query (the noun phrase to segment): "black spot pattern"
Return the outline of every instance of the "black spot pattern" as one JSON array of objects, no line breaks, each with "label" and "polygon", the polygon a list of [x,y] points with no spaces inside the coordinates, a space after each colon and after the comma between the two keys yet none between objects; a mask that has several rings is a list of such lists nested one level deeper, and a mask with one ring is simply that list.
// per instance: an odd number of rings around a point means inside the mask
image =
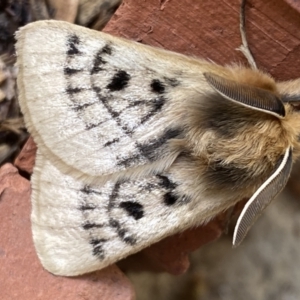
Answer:
[{"label": "black spot pattern", "polygon": [[118,157],[117,167],[118,166],[125,166],[123,167],[127,168],[133,165],[138,161],[140,160],[141,156],[138,154],[134,154],[136,155],[133,155],[129,157],[122,159]]},{"label": "black spot pattern", "polygon": [[[66,42],[66,62],[63,70],[67,84],[66,89],[69,98],[72,102],[70,106],[86,124],[86,131],[99,126],[109,120],[118,130],[118,134],[105,139],[100,147],[109,147],[116,144],[124,142],[124,138],[133,138],[133,150],[125,159],[121,160],[116,156],[118,164],[128,167],[140,162],[151,162],[157,160],[163,152],[165,146],[170,139],[177,138],[182,134],[182,129],[172,128],[167,124],[163,133],[162,131],[154,138],[145,142],[138,142],[135,138],[135,132],[138,127],[152,119],[157,114],[163,110],[168,100],[166,92],[172,87],[179,85],[178,79],[164,77],[146,81],[147,95],[144,100],[143,95],[135,95],[129,99],[122,98],[123,93],[112,93],[124,90],[132,83],[130,71],[126,72],[127,68],[117,70],[115,66],[109,65],[109,56],[116,50],[107,44],[102,48],[95,51],[91,61],[83,66],[81,59],[85,53],[85,46],[77,35],[71,35]],[[95,190],[87,185],[81,189],[81,203],[77,208],[82,215],[81,231],[85,231],[94,255],[101,259],[105,259],[106,243],[110,241],[110,237],[106,239],[100,238],[108,236],[101,233],[113,232],[112,237],[129,245],[135,245],[139,240],[139,236],[136,232],[134,227],[137,222],[147,216],[147,212],[142,204],[136,200],[135,195],[127,198],[120,188],[124,188],[129,181],[122,180],[116,183],[109,194],[104,194],[105,203],[97,203],[95,194],[101,194],[100,190]],[[164,175],[158,175],[153,182],[139,186],[137,190],[153,195],[153,189],[159,191],[161,206],[171,206],[182,201],[182,196],[176,193],[177,184]],[[104,118],[96,118],[90,121],[86,117],[93,109],[84,110],[94,104],[96,109],[101,107]],[[86,76],[99,73],[99,75],[91,76],[78,87],[74,86],[81,71]],[[141,111],[141,115],[137,117],[133,126],[128,124],[127,112],[134,116]],[[109,74],[114,74],[106,81],[102,81],[100,72],[105,70]],[[103,223],[97,218],[98,211],[103,212],[107,214],[107,218]],[[124,219],[115,217],[114,212],[117,216],[122,212]],[[115,105],[117,101],[122,102],[120,106]],[[77,55],[82,55],[78,59]],[[131,223],[127,224],[128,219]],[[152,73],[150,78],[154,77]]]},{"label": "black spot pattern", "polygon": [[135,220],[139,220],[140,219],[144,216],[144,212],[143,207],[140,203],[130,201],[126,201],[121,203],[120,204],[120,208],[122,208],[127,212],[129,216],[133,217]]},{"label": "black spot pattern", "polygon": [[80,93],[82,90],[82,88],[76,88],[78,87],[72,88],[73,87],[68,87],[66,90],[66,92],[70,95]]},{"label": "black spot pattern", "polygon": [[80,191],[81,195],[81,200],[82,204],[77,208],[82,212],[82,216],[85,221],[81,224],[82,229],[86,231],[88,235],[89,243],[92,247],[92,252],[94,256],[101,260],[105,259],[105,252],[103,248],[104,243],[108,241],[107,239],[95,238],[95,233],[97,236],[97,230],[107,226],[106,224],[91,222],[93,221],[89,221],[89,216],[94,210],[98,208],[96,203],[90,203],[90,198],[89,198],[92,194],[96,194],[101,195],[102,193],[98,190],[93,189],[89,185],[85,185]]},{"label": "black spot pattern", "polygon": [[103,68],[101,66],[104,64],[106,64],[106,60],[105,62],[104,59],[99,55],[101,54],[98,54],[95,59],[94,62],[93,69],[92,67],[91,73],[92,75],[99,72],[103,70]]},{"label": "black spot pattern", "polygon": [[73,55],[77,55],[81,53],[78,49],[78,45],[80,44],[80,40],[78,36],[74,34],[75,35],[71,35],[68,39],[67,45],[68,45],[67,55],[71,56]]},{"label": "black spot pattern", "polygon": [[93,210],[97,207],[95,205],[91,204],[84,204],[80,206],[79,209],[79,210],[84,211]]},{"label": "black spot pattern", "polygon": [[115,204],[116,200],[119,196],[119,192],[121,185],[124,182],[122,181],[118,181],[114,186],[114,187],[109,197],[109,201],[108,210],[110,210],[115,207]]},{"label": "black spot pattern", "polygon": [[125,71],[123,70],[119,70],[113,77],[110,83],[107,86],[107,90],[108,88],[111,92],[118,91],[119,91],[123,89],[127,86],[130,79],[130,75]]},{"label": "black spot pattern", "polygon": [[117,164],[118,166],[122,166],[129,167],[136,163],[139,160],[141,156],[145,158],[150,162],[156,160],[157,156],[161,154],[162,148],[166,145],[167,141],[173,138],[179,137],[180,135],[183,131],[180,129],[167,129],[162,135],[156,139],[151,140],[146,143],[142,144],[140,143],[136,143],[136,147],[138,148],[140,153],[123,159],[118,159],[118,163]]},{"label": "black spot pattern", "polygon": [[113,219],[110,220],[110,225],[111,227],[116,229],[118,236],[126,243],[132,245],[136,244],[136,239],[128,235],[128,233],[126,229],[122,227],[118,221]]},{"label": "black spot pattern", "polygon": [[150,102],[152,107],[151,108],[149,112],[141,119],[141,124],[143,124],[160,111],[164,105],[166,101],[166,99],[162,96],[157,98],[156,98]]},{"label": "black spot pattern", "polygon": [[102,224],[92,223],[88,221],[86,221],[82,226],[84,230],[89,230],[93,228],[101,228],[105,225]]},{"label": "black spot pattern", "polygon": [[82,71],[81,69],[77,69],[66,67],[64,69],[64,73],[65,75],[69,75],[69,76],[80,72]]},{"label": "black spot pattern", "polygon": [[[107,209],[107,218],[104,224],[97,222],[97,212],[92,214],[93,218],[89,219],[87,214],[84,218],[85,221],[82,223],[82,227],[89,235],[89,242],[92,247],[92,254],[101,260],[106,259],[106,251],[104,247],[107,242],[111,241],[111,239],[101,238],[102,233],[108,228],[114,232],[112,238],[115,238],[115,233],[122,242],[131,246],[135,245],[140,241],[138,228],[135,228],[134,223],[125,217],[127,215],[137,222],[144,217],[147,212],[144,208],[143,204],[137,201],[135,197],[135,192],[133,188],[132,195],[127,190],[131,184],[135,185],[138,184],[138,190],[142,193],[147,192],[156,195],[155,189],[159,192],[161,199],[161,203],[167,207],[171,207],[175,205],[182,205],[191,201],[188,196],[178,194],[176,189],[179,185],[166,175],[160,174],[152,178],[152,181],[143,183],[139,186],[139,179],[137,182],[129,180],[121,180],[115,183],[108,196],[108,202],[95,204],[95,207],[91,207],[88,202],[90,197],[87,197],[80,209],[84,213],[90,210],[97,209],[97,205],[101,206],[101,209]],[[80,191],[83,195],[90,196],[96,193],[101,195],[101,191],[94,189],[86,184]],[[128,194],[128,200],[123,196]],[[120,212],[120,208],[124,213]]]},{"label": "black spot pattern", "polygon": [[104,147],[107,147],[112,145],[118,142],[119,142],[119,138],[116,138],[112,140],[107,142],[107,143],[104,144]]},{"label": "black spot pattern", "polygon": [[168,191],[168,192],[165,193],[163,200],[164,204],[168,206],[174,205],[178,200],[179,199],[177,195],[175,193],[175,189],[176,189],[178,185],[174,182],[173,182],[166,176],[160,175],[156,175],[157,179],[158,177],[160,181],[160,186]]},{"label": "black spot pattern", "polygon": [[[72,85],[71,76],[80,72],[86,72],[86,70],[77,69],[70,55],[85,53],[81,48],[80,38],[72,34],[67,41],[67,55],[69,55],[66,61],[66,65],[64,71],[67,80],[70,80],[66,92],[74,104],[71,108],[78,113],[78,118],[84,118],[86,109],[91,106],[97,108],[98,102],[102,103],[107,111],[107,115],[104,120],[84,119],[86,130],[90,130],[100,126],[109,121],[114,120],[123,133],[118,136],[114,136],[102,144],[104,148],[113,145],[118,148],[117,144],[122,142],[126,136],[134,139],[135,130],[141,125],[151,120],[153,116],[162,111],[167,101],[164,92],[168,86],[175,86],[179,84],[176,79],[164,77],[160,79],[154,79],[148,83],[153,95],[152,100],[142,100],[139,95],[136,99],[126,99],[118,98],[118,102],[123,100],[129,103],[122,109],[115,105],[117,100],[116,96],[107,92],[107,88],[111,92],[116,92],[125,89],[130,83],[131,75],[122,69],[116,71],[106,86],[101,86],[101,81],[91,79],[91,87],[77,87]],[[136,144],[136,151],[130,153],[130,157],[119,159],[116,155],[117,162],[117,166],[128,167],[145,160],[154,161],[159,153],[154,147],[160,147],[167,141],[167,137],[159,137],[157,140],[153,139],[146,143]],[[112,54],[114,50],[110,44],[107,44],[98,50],[94,56],[93,63],[89,70],[92,75],[104,69],[109,72],[113,71],[113,67],[107,64],[105,57]],[[133,126],[126,118],[126,112],[136,111],[134,107],[140,108],[143,113]],[[80,93],[85,92],[87,96],[93,90],[99,101],[89,100],[84,101]],[[156,155],[152,154],[153,150],[155,150]]]},{"label": "black spot pattern", "polygon": [[101,261],[102,260],[105,258],[105,254],[103,248],[103,243],[107,242],[107,239],[92,239],[88,242],[93,246],[93,255],[98,257]]},{"label": "black spot pattern", "polygon": [[156,175],[157,177],[158,179],[159,177],[160,182],[160,186],[168,190],[174,190],[177,186],[177,184],[171,181],[170,180],[167,176],[160,175]]},{"label": "black spot pattern", "polygon": [[99,194],[99,195],[102,193],[97,190],[93,189],[88,185],[85,185],[80,191],[85,194],[89,194],[88,195],[93,193],[95,194]]},{"label": "black spot pattern", "polygon": [[150,85],[151,89],[151,91],[155,93],[162,94],[165,92],[165,87],[163,83],[161,81],[157,79],[153,79]]},{"label": "black spot pattern", "polygon": [[107,45],[104,46],[102,50],[102,53],[109,55],[111,55],[113,51],[111,46],[107,44]]},{"label": "black spot pattern", "polygon": [[173,192],[169,192],[165,194],[164,197],[164,203],[168,206],[174,205],[178,200],[178,196],[172,193]]},{"label": "black spot pattern", "polygon": [[101,49],[99,50],[95,56],[92,69],[91,72],[92,75],[97,73],[103,70],[103,65],[107,63],[104,59],[103,56],[104,55],[110,55],[112,54],[112,50],[111,46],[107,45],[106,45]]}]

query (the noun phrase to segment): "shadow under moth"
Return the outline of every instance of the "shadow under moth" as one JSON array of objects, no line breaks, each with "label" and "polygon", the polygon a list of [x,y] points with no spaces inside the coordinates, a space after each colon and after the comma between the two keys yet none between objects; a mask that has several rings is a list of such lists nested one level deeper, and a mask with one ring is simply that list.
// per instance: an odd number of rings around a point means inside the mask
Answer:
[{"label": "shadow under moth", "polygon": [[250,198],[239,218],[234,235],[234,246],[239,244],[256,218],[286,184],[293,161],[299,154],[300,116],[293,102],[298,100],[297,81],[277,83],[267,73],[240,66],[220,66],[206,61],[151,47],[60,21],[41,21],[24,26],[17,34],[17,55],[19,99],[27,127],[38,146],[35,168],[32,177],[32,226],[34,242],[39,258],[46,269],[55,274],[72,276],[100,269],[142,249],[169,235],[203,224],[244,198]]}]

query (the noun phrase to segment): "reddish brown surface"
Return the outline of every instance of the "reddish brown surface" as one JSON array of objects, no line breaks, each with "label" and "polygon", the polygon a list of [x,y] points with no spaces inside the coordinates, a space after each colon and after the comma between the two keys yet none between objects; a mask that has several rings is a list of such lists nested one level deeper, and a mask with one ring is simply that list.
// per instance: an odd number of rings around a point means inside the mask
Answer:
[{"label": "reddish brown surface", "polygon": [[31,174],[32,173],[35,160],[35,154],[37,149],[36,145],[31,137],[29,137],[29,138],[23,147],[20,153],[16,159],[15,160],[14,165],[19,169],[29,174]]},{"label": "reddish brown surface", "polygon": [[[29,193],[29,182],[19,176],[12,166],[6,165],[0,171],[0,191],[2,191],[0,202],[1,237],[0,242],[0,298],[5,300],[18,299],[130,299],[132,295],[131,286],[115,266],[95,274],[74,279],[55,277],[43,270],[38,261],[32,244],[29,217],[30,212]],[[239,2],[235,0],[212,1],[196,0],[169,1],[157,0],[125,0],[112,21],[111,21],[104,31],[151,45],[157,46],[187,54],[201,56],[222,64],[233,62],[246,62],[242,55],[234,49],[240,46],[239,27]],[[282,0],[256,0],[250,1],[247,11],[247,32],[250,45],[259,67],[271,73],[275,78],[283,80],[300,77],[297,61],[300,56],[300,20],[298,12]],[[190,230],[184,233],[168,238],[120,263],[124,269],[133,268],[156,270],[165,270],[173,274],[180,274],[186,270],[189,264],[187,253],[220,236],[223,223],[222,219],[209,223],[206,227]],[[17,160],[17,166],[29,172],[33,161],[33,143],[26,146],[32,152],[29,156],[27,149]]]},{"label": "reddish brown surface", "polygon": [[57,277],[49,273],[42,268],[34,249],[31,232],[30,223],[30,182],[19,175],[17,169],[10,164],[6,164],[0,170],[0,180],[1,184],[0,189],[0,202],[1,206],[0,213],[1,226],[0,251],[0,299],[5,300],[16,299],[29,300],[41,299],[41,300],[64,299],[76,300],[89,299],[89,300],[104,299],[129,300],[134,299],[134,292],[128,280],[115,265],[101,271],[86,275],[74,278],[69,278]]},{"label": "reddish brown surface", "polygon": [[287,3],[296,10],[297,10],[298,13],[300,13],[300,4],[299,0],[285,0],[286,4]]},{"label": "reddish brown surface", "polygon": [[[226,64],[234,62],[246,62],[242,54],[235,50],[241,43],[239,33],[239,0],[219,0],[215,1],[193,0],[176,1],[154,0],[149,1],[139,0],[127,0],[119,9],[113,20],[106,26],[105,31],[110,33],[139,41],[143,43],[165,48],[186,54],[199,56],[210,59],[219,64]],[[284,0],[249,0],[246,11],[248,40],[252,51],[259,67],[264,70],[271,73],[276,79],[285,80],[300,77],[299,67],[297,62],[300,55],[300,14],[286,2],[295,3],[294,7],[300,1]]]}]

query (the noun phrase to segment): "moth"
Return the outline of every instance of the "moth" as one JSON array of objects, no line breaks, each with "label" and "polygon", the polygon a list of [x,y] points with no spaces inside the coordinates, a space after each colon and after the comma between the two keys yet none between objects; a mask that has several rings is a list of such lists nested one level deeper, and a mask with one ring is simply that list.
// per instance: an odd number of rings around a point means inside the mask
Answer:
[{"label": "moth", "polygon": [[299,143],[300,123],[299,112],[293,103],[299,99],[298,81],[276,83],[272,77],[260,71],[236,65],[224,67],[209,62],[141,44],[60,21],[41,21],[24,26],[17,34],[17,57],[19,98],[26,125],[38,146],[35,168],[32,177],[32,229],[35,246],[43,267],[55,274],[72,276],[100,269],[144,248],[169,235],[203,224],[244,198],[250,198],[237,222],[233,243],[239,245],[256,218],[286,184],[293,162],[299,155]]}]

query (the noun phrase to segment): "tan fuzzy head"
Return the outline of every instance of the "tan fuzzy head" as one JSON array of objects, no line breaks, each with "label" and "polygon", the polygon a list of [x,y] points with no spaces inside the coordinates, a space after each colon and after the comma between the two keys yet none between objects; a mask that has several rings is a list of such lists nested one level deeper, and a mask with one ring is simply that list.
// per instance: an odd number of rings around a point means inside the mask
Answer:
[{"label": "tan fuzzy head", "polygon": [[287,149],[291,148],[295,157],[299,156],[300,113],[289,103],[283,103],[282,98],[273,79],[269,76],[258,71],[234,67],[233,69],[226,69],[228,76],[222,76],[212,73],[203,74],[211,87],[211,92],[201,95],[205,99],[193,104],[189,116],[188,141],[198,165],[207,169],[206,173],[210,186],[247,190],[248,187],[252,192],[265,180],[269,177],[280,159]]}]

